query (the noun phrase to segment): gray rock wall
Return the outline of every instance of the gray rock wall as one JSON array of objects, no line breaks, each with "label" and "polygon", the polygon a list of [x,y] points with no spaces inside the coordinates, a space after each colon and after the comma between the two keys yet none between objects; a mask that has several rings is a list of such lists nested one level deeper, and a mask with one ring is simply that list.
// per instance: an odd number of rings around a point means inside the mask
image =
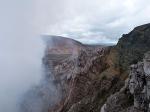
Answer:
[{"label": "gray rock wall", "polygon": [[[147,52],[144,57],[143,62],[139,62],[130,66],[130,71],[129,76],[125,83],[125,86],[118,92],[112,95],[108,98],[106,102],[101,109],[101,112],[150,112],[150,106],[149,108],[150,102],[150,52]],[[129,98],[133,98],[133,103],[130,102],[131,99]],[[131,103],[133,105],[127,105]]]}]

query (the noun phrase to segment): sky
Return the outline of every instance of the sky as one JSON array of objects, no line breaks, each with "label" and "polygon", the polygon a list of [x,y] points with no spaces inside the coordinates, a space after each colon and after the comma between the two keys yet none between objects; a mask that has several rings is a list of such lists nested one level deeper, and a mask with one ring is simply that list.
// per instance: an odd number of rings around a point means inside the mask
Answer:
[{"label": "sky", "polygon": [[0,0],[0,65],[0,112],[17,112],[17,102],[20,96],[32,86],[37,84],[40,80],[42,76],[42,58],[44,54],[44,49],[45,47],[41,38],[40,35],[55,35],[64,36],[75,39],[81,42],[89,44],[106,43],[116,43],[122,34],[127,33],[132,30],[136,26],[141,25],[150,22],[150,0]]},{"label": "sky", "polygon": [[[133,28],[139,25],[145,24],[150,22],[150,14],[149,16],[150,8],[150,1],[148,0],[95,0],[61,0],[64,2],[60,5],[58,0],[54,1],[56,2],[51,2],[55,9],[59,8],[61,8],[56,11],[54,9],[54,12],[57,16],[56,15],[57,20],[59,17],[59,20],[51,24],[47,24],[46,29],[46,30],[42,32],[47,34],[54,35],[59,35],[68,37],[73,38],[82,42],[91,44],[96,43],[117,43],[118,39],[119,38],[120,38],[122,34],[130,32]],[[46,12],[47,8],[46,11],[44,8],[44,12]]]}]

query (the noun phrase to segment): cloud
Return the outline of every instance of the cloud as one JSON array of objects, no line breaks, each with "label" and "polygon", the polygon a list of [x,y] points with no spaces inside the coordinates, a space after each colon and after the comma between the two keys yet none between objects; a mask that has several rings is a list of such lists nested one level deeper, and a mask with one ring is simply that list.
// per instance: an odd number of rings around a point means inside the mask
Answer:
[{"label": "cloud", "polygon": [[127,33],[131,30],[136,26],[150,22],[150,18],[149,14],[150,8],[150,1],[148,0],[144,1],[140,0],[123,0],[125,1],[119,0],[108,0],[110,1],[102,0],[74,0],[66,1],[64,0],[65,4],[66,2],[63,12],[58,12],[57,14],[61,16],[64,16],[64,19],[62,19],[53,24],[49,24],[49,25],[43,33],[54,35],[69,36],[67,37],[73,38],[80,41],[84,43],[89,42],[87,43],[100,42],[117,42],[119,37],[120,38],[122,34]]},{"label": "cloud", "polygon": [[28,0],[24,1],[16,0],[0,0],[0,17],[1,15],[0,22],[0,54],[0,100],[0,112],[17,112],[17,103],[23,93],[29,89],[32,85],[36,85],[39,81],[41,77],[42,73],[41,63],[42,55],[43,57],[44,46],[38,35],[37,30],[34,25],[34,5],[33,1]]}]

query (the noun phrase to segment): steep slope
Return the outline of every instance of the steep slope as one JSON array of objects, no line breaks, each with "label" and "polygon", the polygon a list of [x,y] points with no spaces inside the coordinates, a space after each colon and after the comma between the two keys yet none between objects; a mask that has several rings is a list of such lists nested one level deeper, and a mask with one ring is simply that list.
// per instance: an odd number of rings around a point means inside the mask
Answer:
[{"label": "steep slope", "polygon": [[109,70],[108,68],[105,74],[109,76],[110,74],[111,76],[113,72],[116,75],[120,75],[118,76],[125,80],[127,77],[129,73],[128,69],[131,64],[137,63],[137,62],[142,60],[144,55],[148,50],[149,52],[150,46],[150,24],[144,24],[146,25],[139,26],[135,28],[129,33],[127,34],[123,34],[123,35],[119,40],[117,44],[117,45],[112,47],[108,58],[108,63],[110,66]]},{"label": "steep slope", "polygon": [[[127,79],[130,72],[130,68],[129,70],[131,64],[136,64],[143,59],[145,53],[149,51],[150,49],[150,24],[144,24],[146,25],[139,26],[134,29],[128,34],[122,35],[124,36],[120,38],[118,44],[112,48],[108,59],[111,60],[111,65],[107,72],[107,75],[110,75],[110,71],[109,70],[110,68],[116,71],[118,70],[119,71],[118,74],[121,79]],[[133,108],[133,95],[131,95],[129,91],[129,87],[125,86],[118,92],[108,98],[106,104],[103,107],[101,112],[139,112],[143,112],[142,110],[136,109]],[[103,109],[106,105],[110,105],[106,107],[105,110]],[[131,106],[132,104],[132,107],[126,108],[129,106]]]},{"label": "steep slope", "polygon": [[142,60],[144,53],[148,51],[150,48],[150,24],[146,24],[146,25],[139,26],[137,27],[132,31],[128,34],[123,35],[123,37],[119,39],[119,41],[116,47],[115,47],[119,53],[119,62],[120,66],[124,69],[127,69],[129,65],[134,64],[132,63],[137,63],[137,62]]},{"label": "steep slope", "polygon": [[[55,45],[49,47],[49,42],[47,43],[48,45],[43,60],[45,67],[47,70],[52,72],[52,74],[47,73],[47,78],[51,78],[51,75],[55,76],[54,77],[54,81],[53,81],[60,91],[61,97],[60,101],[55,106],[50,108],[49,112],[64,112],[71,111],[69,112],[76,111],[77,107],[79,111],[84,111],[89,112],[95,109],[95,112],[99,112],[100,109],[106,99],[110,94],[115,92],[115,91],[120,89],[123,85],[123,83],[119,78],[114,75],[113,77],[113,75],[108,78],[104,77],[106,76],[99,75],[103,72],[108,68],[109,68],[109,64],[107,62],[107,58],[111,47],[102,46],[100,45],[92,46],[80,44],[76,45],[76,41],[74,42],[71,41],[72,44],[67,45],[65,42],[65,46],[76,46],[72,48],[78,48],[78,50],[75,54],[70,52],[70,48],[65,47],[66,52],[56,52],[52,52],[53,48],[62,49],[63,46],[59,47],[60,40],[64,38],[60,37],[56,37],[57,39],[55,41]],[[69,55],[64,58],[61,58],[68,53]],[[70,39],[65,38],[66,39],[64,40],[70,41]],[[105,92],[109,90],[109,92],[105,93]],[[55,37],[51,38],[55,39]]]},{"label": "steep slope", "polygon": [[[113,112],[112,110],[116,108],[115,112],[121,111],[127,108],[132,111],[134,109],[128,107],[133,104],[133,96],[125,89],[120,89],[123,87],[125,79],[127,79],[129,74],[129,66],[132,64],[136,64],[137,62],[142,60],[145,52],[149,51],[150,47],[150,24],[146,24],[135,28],[128,34],[122,36],[119,40],[118,45],[110,47],[98,46],[87,46],[80,43],[67,38],[57,37],[52,39],[55,44],[51,45],[49,44],[53,41],[47,41],[47,46],[43,60],[46,70],[52,72],[52,74],[47,73],[47,79],[53,74],[54,79],[54,83],[60,91],[61,97],[55,106],[49,108],[49,112],[100,112],[102,106],[105,102],[111,106],[108,112]],[[113,96],[109,97],[114,94],[118,100],[116,101]]]}]

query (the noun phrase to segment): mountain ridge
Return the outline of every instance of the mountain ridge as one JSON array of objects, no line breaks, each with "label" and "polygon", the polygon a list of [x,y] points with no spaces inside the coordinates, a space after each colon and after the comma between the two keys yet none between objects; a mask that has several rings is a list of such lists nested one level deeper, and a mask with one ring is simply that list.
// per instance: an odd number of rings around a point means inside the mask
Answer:
[{"label": "mountain ridge", "polygon": [[[49,40],[49,37],[51,36],[46,36],[48,40],[46,40],[46,47],[45,54],[43,58],[43,65],[45,69],[45,79],[51,82],[46,85],[46,87],[50,87],[52,84],[54,90],[50,92],[51,96],[45,101],[51,101],[51,99],[57,99],[53,105],[47,107],[47,112],[142,112],[138,109],[134,108],[136,100],[129,90],[130,83],[127,83],[126,79],[132,80],[129,77],[131,72],[130,65],[138,66],[136,64],[144,59],[144,54],[150,50],[150,24],[144,24],[146,25],[139,26],[135,28],[130,32],[128,34],[124,34],[118,41],[117,45],[109,46],[95,45],[97,46],[87,45],[83,44],[72,39],[65,38],[58,36],[53,36],[53,38]],[[41,91],[38,93],[43,95],[42,97],[46,98],[49,93],[45,91]]]},{"label": "mountain ridge", "polygon": [[[129,34],[125,34],[121,37],[116,45],[108,47],[101,46],[102,48],[96,50],[96,48],[89,48],[85,46],[86,47],[80,49],[78,53],[77,57],[76,57],[62,61],[59,65],[54,68],[54,75],[55,73],[59,81],[66,92],[63,92],[64,96],[62,103],[56,108],[59,108],[54,111],[51,110],[48,112],[99,112],[102,106],[107,100],[108,97],[118,91],[123,87],[125,79],[127,79],[129,72],[129,66],[138,62],[142,60],[144,53],[148,51],[150,47],[150,24],[146,24],[146,25],[139,26],[133,29]],[[126,98],[126,106],[122,108],[126,108],[133,103],[130,99]],[[61,79],[59,74],[61,74],[67,77],[69,77],[60,81],[59,79]],[[78,66],[76,69],[75,65],[76,61]],[[85,67],[87,69],[82,69],[82,67],[84,68]],[[101,71],[100,68],[104,68]],[[74,81],[76,80],[80,81],[78,82]],[[71,91],[68,94],[67,91]],[[91,72],[94,70],[96,72]],[[81,81],[83,83],[78,83]],[[65,97],[66,100],[64,100]],[[96,60],[98,59],[99,61]],[[94,63],[96,64],[91,64]],[[70,68],[73,67],[72,69]],[[66,75],[69,74],[68,76]]]}]

